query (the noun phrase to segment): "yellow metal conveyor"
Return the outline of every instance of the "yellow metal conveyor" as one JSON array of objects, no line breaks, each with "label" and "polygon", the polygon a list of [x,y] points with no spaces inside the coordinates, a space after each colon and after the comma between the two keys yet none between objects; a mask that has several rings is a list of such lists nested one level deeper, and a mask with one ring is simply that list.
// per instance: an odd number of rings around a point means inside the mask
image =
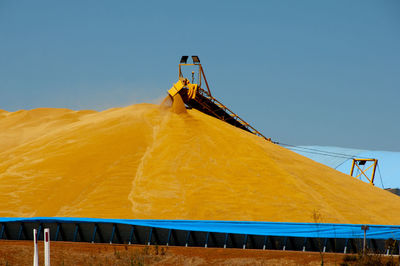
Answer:
[{"label": "yellow metal conveyor", "polygon": [[[199,56],[192,56],[193,64],[187,64],[188,56],[182,56],[179,66],[179,79],[168,92],[169,95],[173,101],[176,101],[176,97],[180,97],[185,105],[189,108],[193,108],[211,116],[215,117],[232,125],[247,131],[263,138],[269,141],[272,139],[266,137],[223,104],[212,96],[203,68],[198,57]],[[191,83],[187,78],[185,78],[182,73],[182,66],[194,66],[198,67],[198,84]],[[203,78],[207,89],[206,90],[202,88],[202,80]],[[194,78],[194,72],[192,72],[192,83]]]}]

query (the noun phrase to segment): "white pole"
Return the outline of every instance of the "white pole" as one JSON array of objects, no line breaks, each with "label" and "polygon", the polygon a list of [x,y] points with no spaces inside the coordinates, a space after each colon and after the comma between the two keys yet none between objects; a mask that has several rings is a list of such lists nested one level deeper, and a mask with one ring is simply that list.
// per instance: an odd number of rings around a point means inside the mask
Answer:
[{"label": "white pole", "polygon": [[33,234],[34,248],[33,265],[34,266],[39,266],[39,262],[38,249],[38,244],[37,233],[37,229],[33,229]]},{"label": "white pole", "polygon": [[50,266],[50,230],[49,228],[45,228],[44,231],[44,240],[45,258],[45,266]]}]

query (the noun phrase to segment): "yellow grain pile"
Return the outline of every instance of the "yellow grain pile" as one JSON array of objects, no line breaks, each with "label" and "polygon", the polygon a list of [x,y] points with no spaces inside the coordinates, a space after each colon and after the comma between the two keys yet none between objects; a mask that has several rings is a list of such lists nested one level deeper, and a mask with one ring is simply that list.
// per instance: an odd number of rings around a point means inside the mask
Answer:
[{"label": "yellow grain pile", "polygon": [[313,213],[321,216],[318,222],[387,224],[400,224],[400,197],[345,175],[232,126],[194,110],[178,114],[151,104],[142,104],[121,108],[110,109],[102,112],[86,111],[73,111],[66,109],[38,109],[27,111],[10,112],[0,111],[0,217],[63,216],[77,217],[157,219],[242,220],[292,222],[314,222]]}]

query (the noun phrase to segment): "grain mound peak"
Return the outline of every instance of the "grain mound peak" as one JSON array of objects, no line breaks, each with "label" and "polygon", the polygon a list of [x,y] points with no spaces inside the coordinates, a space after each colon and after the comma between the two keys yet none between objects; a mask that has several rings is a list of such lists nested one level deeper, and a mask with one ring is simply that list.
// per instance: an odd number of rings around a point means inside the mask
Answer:
[{"label": "grain mound peak", "polygon": [[179,114],[153,104],[139,104],[122,108],[116,108],[100,112],[44,108],[26,111],[10,112],[0,111],[0,215],[4,217],[23,217],[46,216],[142,219],[234,220],[290,222],[315,222],[315,213],[320,218],[319,222],[345,223],[400,224],[400,197],[341,173],[193,109]]}]

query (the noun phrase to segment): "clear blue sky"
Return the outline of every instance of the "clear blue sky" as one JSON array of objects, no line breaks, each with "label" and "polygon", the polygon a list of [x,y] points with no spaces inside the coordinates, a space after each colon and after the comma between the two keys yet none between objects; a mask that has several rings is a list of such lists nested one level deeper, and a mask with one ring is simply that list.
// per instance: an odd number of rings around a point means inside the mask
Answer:
[{"label": "clear blue sky", "polygon": [[280,142],[301,145],[332,145],[346,147],[400,151],[400,1],[393,0],[377,1],[360,0],[346,1],[206,1],[26,1],[0,0],[0,109],[11,111],[41,107],[63,107],[75,109],[103,109],[143,102],[154,102],[164,97],[167,90],[177,78],[177,64],[181,55],[199,54],[214,95],[266,135]]}]

